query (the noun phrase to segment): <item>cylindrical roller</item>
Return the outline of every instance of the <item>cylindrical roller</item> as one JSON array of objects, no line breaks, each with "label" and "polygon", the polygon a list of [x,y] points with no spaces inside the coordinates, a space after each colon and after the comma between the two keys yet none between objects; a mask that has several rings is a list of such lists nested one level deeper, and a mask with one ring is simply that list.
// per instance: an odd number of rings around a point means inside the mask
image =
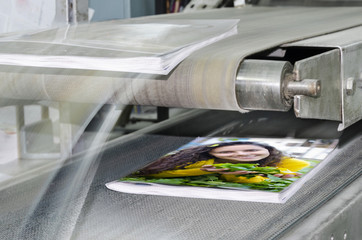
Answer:
[{"label": "cylindrical roller", "polygon": [[238,102],[241,108],[249,110],[263,110],[284,111],[288,111],[292,104],[292,99],[284,98],[284,88],[287,82],[291,80],[293,67],[289,62],[285,61],[257,60],[246,60],[241,63],[236,80],[236,93]]}]

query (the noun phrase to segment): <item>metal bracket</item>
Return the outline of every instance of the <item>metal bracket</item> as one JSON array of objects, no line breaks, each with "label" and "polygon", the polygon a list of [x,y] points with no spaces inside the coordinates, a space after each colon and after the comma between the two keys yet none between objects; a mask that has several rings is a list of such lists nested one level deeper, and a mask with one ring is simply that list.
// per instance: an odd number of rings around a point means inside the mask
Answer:
[{"label": "metal bracket", "polygon": [[341,84],[340,77],[340,55],[339,50],[335,49],[312,57],[297,61],[294,66],[294,72],[296,77],[296,81],[301,81],[304,79],[319,79],[321,85],[320,98],[297,94],[294,98],[294,110],[297,117],[304,118],[333,120],[342,121],[341,110],[341,99],[340,88]]},{"label": "metal bracket", "polygon": [[[295,65],[295,70],[300,76],[300,80],[307,74],[313,77],[317,74],[323,76],[322,84],[323,88],[321,97],[323,104],[319,106],[319,109],[315,109],[314,102],[308,100],[303,97],[297,99],[299,105],[297,109],[300,111],[299,117],[328,119],[342,121],[337,130],[341,131],[356,122],[362,119],[362,109],[361,105],[362,97],[362,40],[362,26],[342,31],[289,44],[282,45],[285,47],[304,47],[335,48],[335,50],[301,61]],[[318,114],[319,110],[323,112]],[[309,67],[310,71],[306,71]]]}]

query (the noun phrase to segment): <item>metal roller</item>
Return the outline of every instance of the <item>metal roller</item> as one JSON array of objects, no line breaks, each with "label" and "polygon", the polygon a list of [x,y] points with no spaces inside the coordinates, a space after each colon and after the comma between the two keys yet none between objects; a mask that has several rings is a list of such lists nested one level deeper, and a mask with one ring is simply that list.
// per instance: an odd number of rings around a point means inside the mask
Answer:
[{"label": "metal roller", "polygon": [[236,79],[236,90],[237,100],[241,108],[249,110],[260,110],[283,111],[288,111],[291,107],[293,103],[293,99],[295,95],[301,95],[313,97],[319,97],[321,90],[321,84],[320,80],[314,79],[306,79],[296,82],[293,73],[293,67],[291,63],[287,61],[255,60],[246,60],[241,63]]},{"label": "metal roller", "polygon": [[240,66],[236,80],[236,93],[238,102],[241,108],[249,110],[264,110],[283,111],[287,111],[291,108],[292,102],[292,98],[285,96],[284,91],[286,85],[291,79],[293,68],[289,62],[285,61],[255,60],[245,60]]}]

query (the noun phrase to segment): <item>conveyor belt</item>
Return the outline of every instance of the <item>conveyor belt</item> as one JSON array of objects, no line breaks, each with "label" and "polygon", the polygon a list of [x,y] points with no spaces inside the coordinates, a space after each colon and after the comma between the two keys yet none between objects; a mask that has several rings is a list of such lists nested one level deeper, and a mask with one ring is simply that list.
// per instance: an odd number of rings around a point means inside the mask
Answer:
[{"label": "conveyor belt", "polygon": [[[101,46],[108,49],[116,43],[119,36],[122,40],[122,31],[117,30],[117,24],[140,24],[156,22],[170,23],[169,20],[187,21],[191,19],[196,20],[239,19],[238,28],[238,34],[205,47],[193,53],[183,61],[168,76],[160,75],[100,71],[95,65],[94,70],[55,68],[43,68],[6,66],[6,58],[0,68],[0,94],[2,98],[15,99],[102,103],[107,101],[118,104],[148,105],[211,109],[233,110],[244,111],[243,106],[239,106],[235,91],[235,80],[240,63],[247,56],[291,42],[338,31],[362,25],[361,8],[355,7],[334,8],[271,7],[245,7],[239,9],[235,8],[211,10],[177,14],[167,14],[140,18],[71,26],[69,30],[49,31],[40,35],[38,41],[44,44],[38,44],[36,50],[30,43],[22,45],[24,51],[29,48],[40,54],[52,56],[57,48],[62,45],[61,51],[74,53],[75,49],[62,46],[64,38],[74,38],[80,42],[89,43],[101,37]],[[22,50],[17,48],[12,53],[7,42],[0,42],[0,54],[13,54]],[[102,49],[89,49],[97,52],[96,56],[113,59]],[[169,39],[165,38],[158,44],[167,45]],[[88,50],[80,50],[76,48],[81,53]],[[108,40],[107,34],[113,37]],[[62,31],[68,33],[61,36]]]},{"label": "conveyor belt", "polygon": [[[114,141],[101,155],[100,159],[94,163],[90,162],[90,158],[80,157],[53,174],[42,175],[18,185],[13,186],[0,192],[0,239],[120,239],[124,240],[145,239],[265,239],[277,239],[292,226],[296,225],[307,216],[338,194],[341,190],[360,176],[362,167],[361,154],[362,133],[358,130],[361,126],[356,125],[346,130],[340,137],[341,145],[328,165],[285,204],[275,204],[169,197],[125,194],[108,190],[104,184],[132,172],[143,165],[187,142],[194,137],[180,137],[152,134],[136,135]],[[237,121],[228,127],[220,129],[217,134],[230,135],[241,134],[238,127],[244,124],[243,129],[249,129],[248,135],[252,135],[251,129],[255,129],[257,122],[250,123],[246,114],[246,122],[238,122],[235,113],[221,112],[208,112],[192,122],[209,122],[212,115],[221,124],[220,116],[230,122]],[[290,129],[294,129],[295,136],[308,135],[309,129],[317,127],[327,135],[333,136],[336,127],[329,122],[300,120],[301,126],[296,122],[289,122]],[[264,119],[260,124],[265,130],[259,129],[264,134],[276,135],[271,127],[269,132],[267,126],[277,126],[281,119],[288,119],[288,115],[282,114],[279,119],[275,116],[267,121],[261,113],[257,119]],[[76,179],[83,175],[81,171],[83,165],[90,166],[90,170],[84,179]],[[177,126],[179,131],[190,126],[181,123]],[[288,134],[281,128],[279,134]]]}]

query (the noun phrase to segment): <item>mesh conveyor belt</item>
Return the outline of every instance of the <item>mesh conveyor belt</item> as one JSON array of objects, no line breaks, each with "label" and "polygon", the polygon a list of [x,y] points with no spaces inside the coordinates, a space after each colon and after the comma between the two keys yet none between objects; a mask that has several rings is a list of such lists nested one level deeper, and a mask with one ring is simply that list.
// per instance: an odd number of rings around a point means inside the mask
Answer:
[{"label": "mesh conveyor belt", "polygon": [[[105,183],[126,175],[155,158],[174,149],[178,146],[187,142],[192,138],[181,138],[165,136],[148,135],[137,138],[124,144],[120,144],[104,152],[99,163],[92,166],[97,171],[88,192],[77,191],[65,207],[63,205],[70,187],[77,189],[72,184],[72,175],[80,166],[81,160],[62,168],[48,187],[30,218],[26,218],[26,214],[35,200],[40,196],[40,191],[49,176],[40,176],[17,186],[10,187],[0,193],[0,233],[1,239],[64,239],[70,231],[72,239],[191,239],[270,239],[277,238],[284,231],[330,199],[344,187],[361,175],[362,166],[360,145],[362,137],[356,137],[337,151],[332,161],[313,179],[305,184],[300,191],[285,204],[275,204],[199,199],[178,198],[158,196],[134,195],[116,192],[106,189]],[[81,199],[85,197],[84,206]]]}]

